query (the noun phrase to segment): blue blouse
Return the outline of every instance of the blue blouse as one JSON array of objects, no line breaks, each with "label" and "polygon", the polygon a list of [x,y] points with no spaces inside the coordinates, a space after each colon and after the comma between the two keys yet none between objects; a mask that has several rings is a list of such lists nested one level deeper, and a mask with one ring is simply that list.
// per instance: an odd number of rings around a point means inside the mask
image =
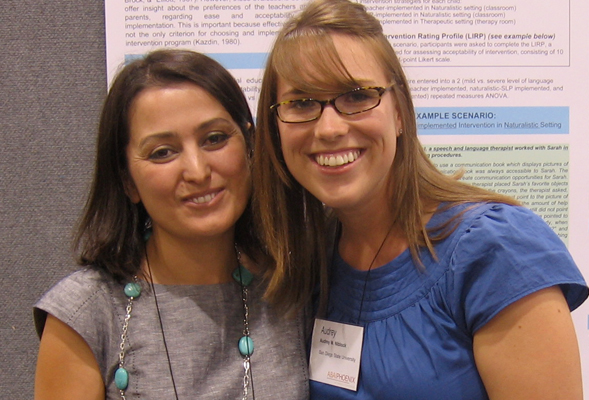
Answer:
[{"label": "blue blouse", "polygon": [[[416,267],[408,250],[390,262],[369,272],[355,270],[337,255],[333,263],[327,319],[344,323],[357,324],[364,327],[364,339],[357,393],[311,380],[311,399],[329,399],[470,400],[489,399],[476,367],[473,352],[473,335],[505,307],[531,293],[559,284],[572,311],[588,297],[588,289],[583,278],[562,241],[541,218],[525,208],[500,204],[480,204],[466,211],[451,236],[435,244],[438,263],[424,251],[421,258],[426,270]],[[428,224],[428,229],[438,226],[468,206],[460,205],[435,214]],[[367,289],[362,303],[362,296],[365,282]]]}]

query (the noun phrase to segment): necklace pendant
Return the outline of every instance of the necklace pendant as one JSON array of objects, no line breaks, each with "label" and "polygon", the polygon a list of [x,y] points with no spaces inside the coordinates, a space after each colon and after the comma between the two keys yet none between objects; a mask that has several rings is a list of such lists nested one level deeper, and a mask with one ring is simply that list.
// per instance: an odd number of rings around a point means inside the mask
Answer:
[{"label": "necklace pendant", "polygon": [[243,336],[239,341],[238,347],[241,354],[244,357],[253,355],[254,350],[254,344],[252,339],[248,336]]},{"label": "necklace pendant", "polygon": [[141,286],[139,283],[135,282],[130,282],[132,283],[127,283],[124,289],[124,291],[125,295],[129,298],[138,298],[141,294]]},{"label": "necklace pendant", "polygon": [[129,381],[129,375],[128,371],[124,368],[120,367],[116,370],[115,375],[115,384],[118,389],[123,391],[127,389]]},{"label": "necklace pendant", "polygon": [[232,275],[233,279],[244,286],[249,286],[251,283],[253,279],[253,274],[244,267],[244,266],[240,264],[233,272]]}]

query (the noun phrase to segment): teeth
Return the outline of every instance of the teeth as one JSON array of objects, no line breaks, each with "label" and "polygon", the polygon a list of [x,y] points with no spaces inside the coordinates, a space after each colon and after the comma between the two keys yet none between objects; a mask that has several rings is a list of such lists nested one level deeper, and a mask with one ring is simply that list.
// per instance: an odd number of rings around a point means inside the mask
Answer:
[{"label": "teeth", "polygon": [[210,201],[214,198],[216,194],[206,194],[208,195],[198,197],[192,199],[193,202],[198,204],[205,203]]},{"label": "teeth", "polygon": [[328,156],[320,155],[316,157],[316,161],[319,165],[324,166],[328,166],[332,167],[345,165],[354,161],[359,157],[360,153],[359,151],[351,151],[346,154],[334,156]]}]

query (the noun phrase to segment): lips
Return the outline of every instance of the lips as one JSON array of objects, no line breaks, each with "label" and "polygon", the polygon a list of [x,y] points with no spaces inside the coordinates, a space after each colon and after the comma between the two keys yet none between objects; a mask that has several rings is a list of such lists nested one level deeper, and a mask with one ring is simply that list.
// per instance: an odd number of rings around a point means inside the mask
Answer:
[{"label": "lips", "polygon": [[335,155],[321,155],[315,156],[315,160],[319,165],[323,166],[336,167],[351,163],[355,161],[360,155],[360,151],[354,150],[343,153]]}]

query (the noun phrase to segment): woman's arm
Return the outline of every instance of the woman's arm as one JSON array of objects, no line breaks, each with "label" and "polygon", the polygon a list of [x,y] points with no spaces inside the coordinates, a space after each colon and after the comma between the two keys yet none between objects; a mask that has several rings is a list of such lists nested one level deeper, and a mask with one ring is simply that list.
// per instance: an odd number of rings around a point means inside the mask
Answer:
[{"label": "woman's arm", "polygon": [[582,381],[579,350],[575,330],[567,303],[559,287],[551,287],[526,296],[505,308],[474,335],[474,353],[476,364],[490,398],[494,400],[554,400],[558,399],[583,400]]},{"label": "woman's arm", "polygon": [[96,400],[105,400],[105,390],[99,367],[93,353],[85,341],[77,332],[55,317],[48,315],[41,339],[38,357],[35,381],[35,400],[79,399]]}]

